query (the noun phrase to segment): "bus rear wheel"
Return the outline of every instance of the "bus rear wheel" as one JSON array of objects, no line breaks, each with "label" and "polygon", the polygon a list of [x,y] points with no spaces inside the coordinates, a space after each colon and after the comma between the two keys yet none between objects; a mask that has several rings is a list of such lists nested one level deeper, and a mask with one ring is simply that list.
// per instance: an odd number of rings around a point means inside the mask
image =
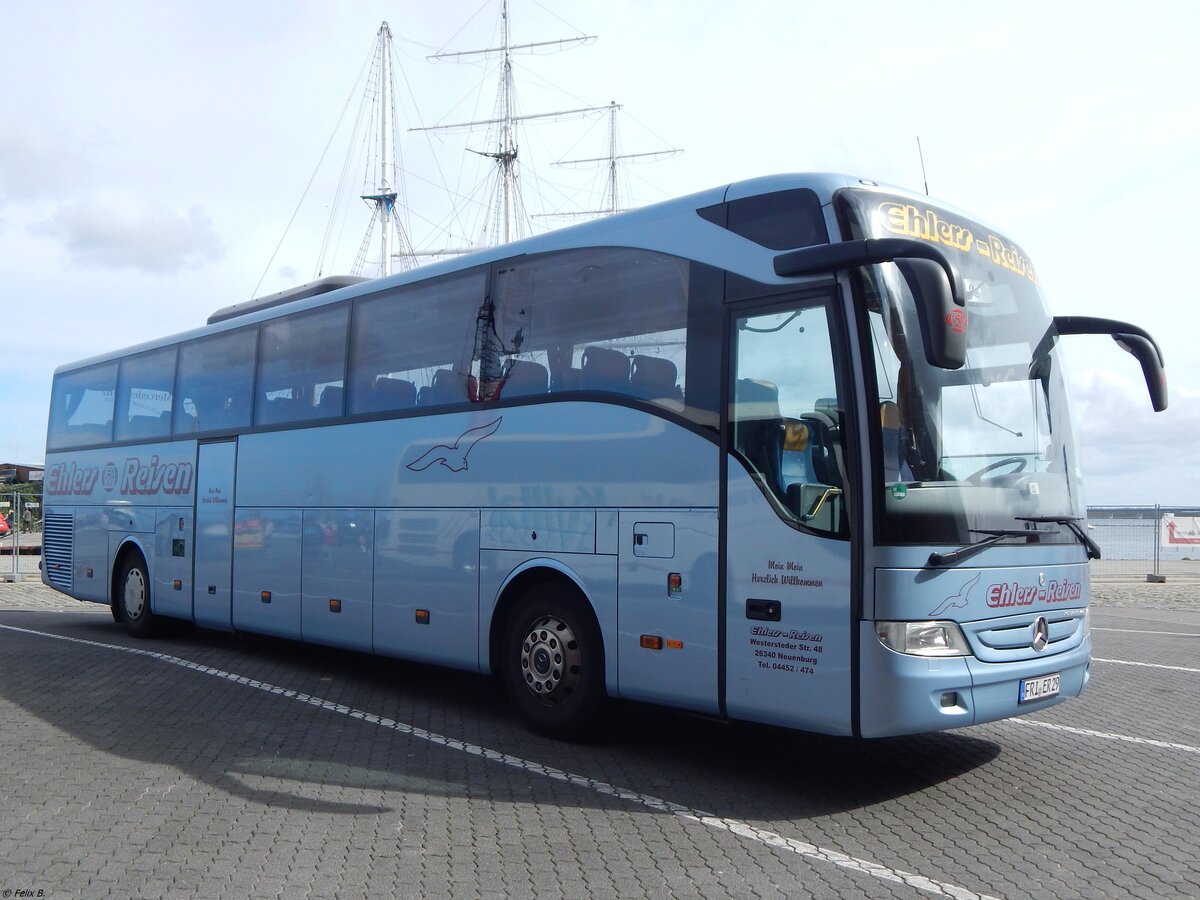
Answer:
[{"label": "bus rear wheel", "polygon": [[544,735],[564,740],[580,737],[595,725],[597,711],[605,696],[603,652],[599,629],[587,605],[560,585],[543,584],[534,587],[519,601],[508,621],[501,659],[502,675],[511,703],[533,730]]},{"label": "bus rear wheel", "polygon": [[140,557],[135,554],[127,558],[122,568],[117,587],[121,618],[130,634],[136,637],[148,637],[153,633],[156,623],[155,617],[151,610],[151,598],[150,583],[145,564]]}]

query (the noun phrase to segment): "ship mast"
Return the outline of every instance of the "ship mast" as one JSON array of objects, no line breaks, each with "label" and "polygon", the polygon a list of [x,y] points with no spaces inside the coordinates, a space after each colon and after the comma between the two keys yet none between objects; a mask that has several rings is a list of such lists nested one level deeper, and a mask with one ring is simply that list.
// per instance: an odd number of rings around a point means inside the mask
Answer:
[{"label": "ship mast", "polygon": [[[392,263],[394,251],[393,236],[403,232],[397,215],[396,168],[394,141],[394,82],[391,64],[392,34],[388,22],[384,21],[379,28],[375,63],[376,95],[379,111],[379,143],[380,153],[379,182],[375,193],[361,195],[362,200],[375,204],[375,215],[381,227],[380,246],[381,259],[380,276],[392,275]],[[370,230],[364,244],[369,240]]]},{"label": "ship mast", "polygon": [[606,185],[599,209],[574,212],[551,214],[555,216],[600,216],[614,214],[622,210],[619,193],[619,182],[620,164],[632,160],[645,161],[679,155],[683,150],[673,148],[665,150],[623,154],[618,152],[617,127],[616,113],[623,107],[614,101],[607,108],[610,114],[608,140],[608,156],[590,158],[558,161],[550,165],[557,167],[592,165],[604,165],[607,173]]},{"label": "ship mast", "polygon": [[501,72],[496,104],[496,117],[492,119],[413,129],[411,131],[444,131],[482,126],[497,126],[497,142],[494,151],[470,151],[495,161],[497,174],[496,199],[492,213],[492,244],[498,241],[506,243],[524,236],[527,219],[520,190],[518,159],[517,123],[537,119],[555,119],[592,114],[604,111],[609,107],[590,107],[527,115],[517,115],[514,108],[515,87],[512,56],[517,51],[591,43],[597,39],[592,36],[519,44],[512,44],[508,0],[503,0],[501,12],[501,46],[479,50],[439,53],[427,57],[433,61],[449,60],[458,61],[499,55],[501,59]]}]

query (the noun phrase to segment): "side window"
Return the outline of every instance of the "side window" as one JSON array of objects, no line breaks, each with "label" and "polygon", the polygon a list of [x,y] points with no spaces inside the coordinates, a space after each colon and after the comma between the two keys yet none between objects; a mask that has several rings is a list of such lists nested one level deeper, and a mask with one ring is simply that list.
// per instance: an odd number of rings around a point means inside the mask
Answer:
[{"label": "side window", "polygon": [[213,336],[182,345],[179,358],[178,401],[175,406],[174,431],[176,435],[198,434],[250,427],[251,419],[251,404],[257,329],[251,328]]},{"label": "side window", "polygon": [[733,384],[730,415],[735,453],[783,517],[811,529],[839,535],[846,534],[844,487],[847,472],[843,441],[843,408],[838,393],[829,320],[825,305],[815,304],[735,319]]},{"label": "side window", "polygon": [[478,269],[439,280],[406,287],[382,295],[359,300],[355,306],[351,345],[352,365],[348,413],[358,414],[408,409],[413,407],[460,403],[477,398],[471,376],[470,358],[477,317],[486,297],[486,269]]},{"label": "side window", "polygon": [[112,438],[113,410],[118,364],[111,363],[73,372],[65,373],[55,378],[49,420],[49,449],[56,450],[109,442]]},{"label": "side window", "polygon": [[343,384],[345,372],[346,334],[349,306],[341,305],[332,308],[291,315],[266,322],[261,326],[255,416],[255,425],[267,425],[337,417],[343,414]]},{"label": "side window", "polygon": [[567,391],[615,393],[647,400],[685,413],[689,264],[684,260],[644,251],[597,247],[499,263],[493,276],[491,302],[480,314],[473,355],[473,376],[478,380],[481,396],[504,398]]},{"label": "side window", "polygon": [[121,362],[117,390],[114,440],[149,440],[170,437],[172,424],[172,407],[177,351],[175,346],[125,359]]}]

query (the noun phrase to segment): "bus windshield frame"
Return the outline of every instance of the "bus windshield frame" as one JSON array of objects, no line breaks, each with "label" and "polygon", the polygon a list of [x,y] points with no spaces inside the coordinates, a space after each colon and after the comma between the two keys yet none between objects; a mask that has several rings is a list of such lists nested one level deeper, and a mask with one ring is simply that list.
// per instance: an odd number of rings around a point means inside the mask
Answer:
[{"label": "bus windshield frame", "polygon": [[1018,245],[992,230],[945,208],[880,192],[854,189],[839,192],[839,210],[849,239],[900,237],[931,242],[952,258],[961,271],[966,289],[967,362],[958,370],[932,366],[924,355],[913,287],[893,262],[857,270],[854,281],[866,339],[863,355],[872,362],[864,377],[880,414],[871,417],[873,470],[868,479],[874,497],[878,539],[883,544],[974,542],[984,530],[1009,529],[1030,530],[1030,541],[1068,542],[1075,539],[1069,532],[1035,533],[1030,518],[1081,518],[1085,513],[1069,397],[1059,345],[1046,352],[1046,337],[1054,328],[1032,264]]}]

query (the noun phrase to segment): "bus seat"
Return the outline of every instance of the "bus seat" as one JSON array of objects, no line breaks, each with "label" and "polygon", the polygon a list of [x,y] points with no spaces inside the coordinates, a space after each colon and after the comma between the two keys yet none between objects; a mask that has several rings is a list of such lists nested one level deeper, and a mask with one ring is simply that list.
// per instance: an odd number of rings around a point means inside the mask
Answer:
[{"label": "bus seat", "polygon": [[517,360],[512,363],[505,377],[501,395],[506,397],[545,393],[548,391],[549,375],[547,368],[540,364],[529,361]]},{"label": "bus seat", "polygon": [[564,370],[557,374],[551,383],[551,391],[556,392],[578,390],[581,383],[581,369],[571,367]]},{"label": "bus seat", "polygon": [[295,421],[299,418],[298,411],[299,404],[293,398],[280,396],[265,399],[260,406],[258,419],[260,424],[270,424]]},{"label": "bus seat", "polygon": [[372,389],[371,400],[371,411],[383,411],[410,408],[416,405],[417,391],[413,382],[388,376],[380,376],[375,379]]},{"label": "bus seat", "polygon": [[630,378],[631,392],[635,395],[644,399],[655,400],[667,399],[682,400],[682,392],[676,383],[678,371],[677,366],[672,361],[657,357],[642,355],[635,355],[632,361],[632,370]]},{"label": "bus seat", "polygon": [[629,393],[630,359],[626,355],[616,350],[594,346],[588,346],[583,353],[581,373],[581,389],[588,390],[609,391],[623,393]]},{"label": "bus seat", "polygon": [[132,415],[129,419],[124,429],[124,434],[117,437],[132,438],[139,438],[152,437],[164,433],[169,433],[169,426],[166,432],[160,432],[160,420],[158,416],[142,415]]},{"label": "bus seat", "polygon": [[779,493],[782,486],[782,458],[784,429],[780,412],[778,386],[771,382],[751,379],[738,379],[735,388],[735,446],[747,460],[753,471],[767,481],[773,491]]},{"label": "bus seat", "polygon": [[822,484],[843,487],[845,466],[842,455],[841,414],[836,398],[819,398],[814,405],[814,411],[801,416],[810,431],[811,437],[810,451],[813,471],[818,481]]},{"label": "bus seat", "polygon": [[418,405],[437,405],[467,402],[468,397],[466,376],[449,369],[437,369],[434,374],[431,384],[427,388],[422,388],[418,394]]},{"label": "bus seat", "polygon": [[338,385],[326,385],[322,391],[318,403],[318,417],[324,418],[341,416],[343,409],[343,388]]}]

